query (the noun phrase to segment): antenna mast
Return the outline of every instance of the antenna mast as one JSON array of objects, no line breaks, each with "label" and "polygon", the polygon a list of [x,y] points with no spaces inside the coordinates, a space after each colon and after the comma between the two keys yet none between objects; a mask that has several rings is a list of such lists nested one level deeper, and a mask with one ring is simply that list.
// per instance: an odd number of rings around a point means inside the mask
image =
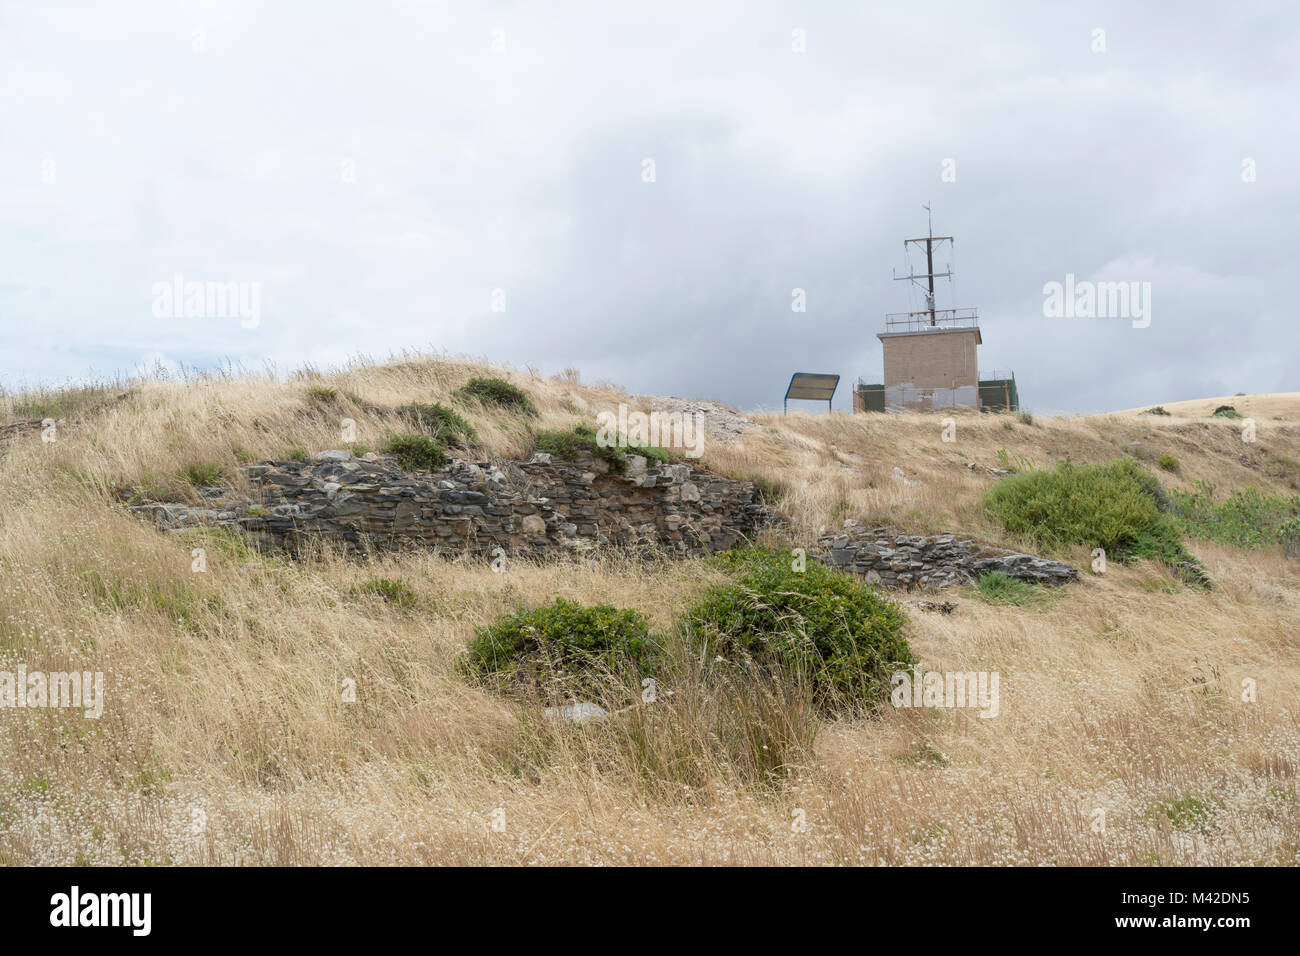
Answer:
[{"label": "antenna mast", "polygon": [[896,281],[909,280],[919,285],[922,279],[926,280],[926,310],[929,315],[929,325],[934,328],[937,324],[936,319],[935,292],[934,279],[942,277],[951,277],[952,273],[949,266],[949,271],[939,274],[934,273],[933,257],[936,244],[949,243],[951,248],[952,237],[933,237],[931,206],[928,202],[922,206],[927,212],[927,237],[904,240],[905,252],[908,245],[925,243],[927,272],[923,274],[914,273],[909,269],[909,275],[903,276],[893,275]]}]

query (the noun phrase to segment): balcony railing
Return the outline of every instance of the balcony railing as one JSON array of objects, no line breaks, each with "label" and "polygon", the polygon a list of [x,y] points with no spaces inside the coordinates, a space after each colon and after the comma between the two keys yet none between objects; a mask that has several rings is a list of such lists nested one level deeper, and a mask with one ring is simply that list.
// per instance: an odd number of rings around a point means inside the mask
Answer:
[{"label": "balcony railing", "polygon": [[887,332],[917,332],[931,329],[970,328],[978,328],[978,310],[973,308],[965,309],[947,309],[934,311],[932,325],[932,314],[929,310],[918,312],[894,313],[886,315]]}]

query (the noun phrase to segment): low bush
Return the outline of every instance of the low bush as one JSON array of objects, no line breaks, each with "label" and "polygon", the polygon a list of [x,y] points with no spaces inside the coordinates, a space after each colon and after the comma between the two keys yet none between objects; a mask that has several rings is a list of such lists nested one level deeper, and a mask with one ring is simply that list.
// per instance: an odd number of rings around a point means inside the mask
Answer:
[{"label": "low bush", "polygon": [[1168,454],[1161,454],[1158,459],[1158,464],[1162,469],[1172,472],[1178,472],[1180,469],[1180,465],[1176,457]]},{"label": "low bush", "polygon": [[534,436],[534,451],[545,453],[566,461],[575,460],[585,454],[603,460],[609,464],[611,471],[621,474],[627,472],[628,464],[624,451],[616,446],[604,446],[598,443],[595,429],[585,425],[577,425],[569,430],[538,430]]},{"label": "low bush", "polygon": [[1201,568],[1181,545],[1178,526],[1166,512],[1170,497],[1158,480],[1130,458],[1122,458],[1106,466],[1079,465],[1064,461],[1055,469],[1036,470],[1009,476],[984,494],[985,512],[1008,532],[1029,538],[1048,549],[1078,545],[1103,548],[1113,557],[1122,561],[1146,557],[1171,564],[1184,578],[1200,584],[1208,583]]},{"label": "low bush", "polygon": [[414,427],[419,428],[427,432],[441,444],[450,448],[463,448],[477,437],[474,428],[465,418],[455,411],[439,403],[429,404],[411,403],[396,409]]},{"label": "low bush", "polygon": [[1221,405],[1212,413],[1212,417],[1220,417],[1234,419],[1240,419],[1244,417],[1232,406],[1228,405]]},{"label": "low bush", "polygon": [[462,662],[462,669],[481,682],[500,689],[511,688],[542,699],[559,701],[586,697],[609,701],[613,687],[637,686],[641,677],[658,671],[663,643],[650,633],[648,620],[637,611],[605,605],[586,606],[559,598],[552,604],[518,611],[478,629]]},{"label": "low bush", "polygon": [[180,470],[178,477],[186,483],[196,488],[213,485],[220,481],[224,475],[223,467],[217,464],[200,462],[188,464]]},{"label": "low bush", "polygon": [[337,402],[341,397],[338,389],[328,386],[312,385],[307,390],[307,397],[310,402],[327,405],[331,405]]},{"label": "low bush", "polygon": [[1160,416],[1170,416],[1171,414],[1162,406],[1155,406],[1145,411],[1144,414],[1148,414]]},{"label": "low bush", "polygon": [[417,597],[410,587],[400,580],[387,578],[377,578],[353,586],[348,593],[351,598],[374,597],[382,599],[386,603],[397,608],[410,609],[418,603]]},{"label": "low bush", "polygon": [[447,456],[442,446],[426,435],[409,434],[395,437],[388,442],[385,452],[395,455],[402,469],[408,471],[435,471],[445,466],[447,462]]},{"label": "low bush", "polygon": [[898,605],[852,577],[816,563],[795,559],[791,552],[771,549],[747,549],[722,553],[709,560],[735,574],[731,581],[708,589],[684,617],[683,628],[690,643],[704,658],[720,658],[741,667],[755,666],[764,674],[807,687],[819,709],[836,710],[846,707],[875,708],[889,698],[891,675],[916,663],[902,631],[906,619]]},{"label": "low bush", "polygon": [[537,416],[537,409],[525,392],[503,379],[495,377],[475,377],[453,393],[461,400],[476,402],[484,406],[500,408],[514,411],[530,416]]}]

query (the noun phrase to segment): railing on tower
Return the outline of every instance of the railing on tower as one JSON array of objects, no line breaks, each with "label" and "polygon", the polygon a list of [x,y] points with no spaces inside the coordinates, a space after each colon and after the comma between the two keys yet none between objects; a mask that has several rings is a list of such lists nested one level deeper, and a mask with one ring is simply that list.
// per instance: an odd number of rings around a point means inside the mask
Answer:
[{"label": "railing on tower", "polygon": [[978,310],[973,308],[927,311],[886,314],[887,332],[907,332],[926,331],[931,329],[978,328]]}]

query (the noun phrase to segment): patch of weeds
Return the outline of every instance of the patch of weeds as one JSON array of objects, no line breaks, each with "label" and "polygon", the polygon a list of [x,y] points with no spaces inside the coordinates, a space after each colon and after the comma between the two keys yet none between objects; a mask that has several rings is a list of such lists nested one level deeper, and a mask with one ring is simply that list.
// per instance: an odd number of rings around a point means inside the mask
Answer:
[{"label": "patch of weeds", "polygon": [[361,458],[368,454],[373,450],[368,446],[363,444],[355,444],[350,446],[348,450],[354,457]]},{"label": "patch of weeds", "polygon": [[1143,414],[1147,414],[1159,416],[1170,416],[1171,414],[1162,406],[1156,406],[1146,410]]},{"label": "patch of weeds", "polygon": [[309,401],[317,404],[332,405],[338,402],[341,396],[340,391],[336,388],[328,386],[314,385],[308,388],[306,394]]},{"label": "patch of weeds", "polygon": [[517,412],[533,418],[538,414],[536,407],[526,393],[514,385],[498,377],[475,377],[454,392],[455,396],[462,401],[474,401],[486,407],[494,407]]},{"label": "patch of weeds", "polygon": [[1148,811],[1148,819],[1159,820],[1162,816],[1174,829],[1181,830],[1203,829],[1213,814],[1225,806],[1221,799],[1211,794],[1206,796],[1189,795],[1176,799],[1161,801]]},{"label": "patch of weeds", "polygon": [[1208,540],[1243,548],[1265,547],[1281,543],[1285,549],[1288,540],[1295,541],[1300,534],[1300,496],[1272,495],[1255,488],[1247,488],[1234,492],[1222,501],[1215,502],[1214,485],[1198,479],[1190,491],[1171,490],[1171,514],[1182,532],[1196,538]]},{"label": "patch of weeds", "polygon": [[1244,417],[1232,406],[1228,405],[1220,405],[1214,411],[1211,417],[1218,417],[1232,419],[1240,419]]},{"label": "patch of weeds", "polygon": [[444,449],[439,443],[424,435],[404,435],[391,438],[386,447],[387,453],[395,455],[402,469],[408,471],[436,471],[444,467],[448,460]]},{"label": "patch of weeds", "polygon": [[1033,463],[1028,459],[1019,455],[1013,459],[1004,448],[998,448],[997,455],[1000,470],[1017,473],[1033,470]]},{"label": "patch of weeds", "polygon": [[972,595],[988,604],[999,606],[1034,607],[1042,607],[1051,603],[1059,594],[1058,590],[1047,585],[1030,583],[1012,577],[1001,571],[993,571],[979,577],[971,589]]},{"label": "patch of weeds", "polygon": [[843,499],[839,499],[831,508],[829,514],[829,519],[833,521],[840,520],[853,515],[857,509],[852,503]]},{"label": "patch of weeds", "polygon": [[216,484],[224,477],[224,471],[221,465],[211,463],[199,462],[186,465],[178,473],[178,477],[187,484],[193,487],[198,488]]},{"label": "patch of weeds", "polygon": [[759,502],[773,507],[777,506],[789,494],[789,490],[785,483],[778,479],[771,479],[761,475],[749,475],[741,480],[746,480],[754,484]]},{"label": "patch of weeds", "polygon": [[430,404],[410,403],[398,408],[397,412],[414,427],[427,432],[441,444],[450,448],[463,448],[470,442],[476,439],[475,429],[465,418],[455,411],[439,403]]},{"label": "patch of weeds", "polygon": [[[652,457],[645,448],[620,448],[615,445],[602,445],[598,440],[596,431],[591,426],[579,424],[568,430],[540,430],[534,433],[534,450],[551,455],[562,460],[572,461],[586,455],[605,461],[613,473],[624,474],[628,469],[627,454],[644,454],[648,459]],[[656,448],[653,461],[667,460],[667,452]]]},{"label": "patch of weeds", "polygon": [[249,545],[247,538],[237,530],[225,527],[208,526],[203,527],[179,529],[173,533],[183,542],[187,551],[199,546],[212,553],[240,563],[254,560],[258,555]]},{"label": "patch of weeds", "polygon": [[415,607],[418,603],[418,599],[414,591],[401,580],[388,578],[377,578],[352,586],[348,593],[351,598],[375,597],[396,608],[407,609]]},{"label": "patch of weeds", "polygon": [[1300,514],[1289,519],[1279,526],[1278,533],[1279,540],[1286,555],[1291,558],[1300,558]]},{"label": "patch of weeds", "polygon": [[1159,467],[1169,472],[1176,473],[1180,470],[1180,464],[1177,458],[1168,454],[1161,454],[1157,460]]}]

